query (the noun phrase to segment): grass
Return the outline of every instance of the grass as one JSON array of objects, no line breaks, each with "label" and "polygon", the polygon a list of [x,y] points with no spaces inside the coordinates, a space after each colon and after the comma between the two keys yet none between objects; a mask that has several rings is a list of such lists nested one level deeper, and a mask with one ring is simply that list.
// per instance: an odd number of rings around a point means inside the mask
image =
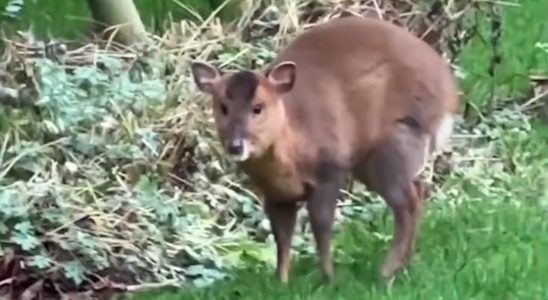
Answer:
[{"label": "grass", "polygon": [[503,6],[501,10],[501,34],[498,46],[498,52],[502,60],[495,70],[495,79],[491,78],[487,72],[492,58],[492,47],[490,39],[490,16],[481,12],[479,18],[480,32],[463,50],[459,58],[459,65],[465,70],[467,77],[461,81],[461,87],[466,93],[466,98],[477,106],[483,106],[506,99],[513,99],[524,96],[529,87],[529,75],[548,75],[548,54],[535,45],[539,42],[548,42],[548,30],[546,14],[548,10],[548,1],[530,0],[506,1],[519,4],[521,6]]},{"label": "grass", "polygon": [[537,123],[527,135],[515,134],[508,130],[505,137],[495,142],[496,146],[494,150],[503,160],[504,165],[514,164],[515,170],[497,178],[493,175],[497,173],[496,166],[485,174],[494,180],[488,184],[470,174],[448,179],[444,193],[435,194],[426,209],[412,266],[395,281],[392,289],[386,290],[378,281],[377,272],[389,245],[385,237],[392,233],[391,216],[384,221],[380,218],[376,219],[374,226],[356,221],[345,223],[335,237],[337,282],[332,288],[321,285],[319,271],[314,257],[304,257],[295,263],[290,284],[285,288],[275,279],[273,266],[257,265],[236,274],[230,279],[207,288],[192,288],[183,290],[141,294],[130,298],[135,300],[154,299],[162,300],[193,299],[365,299],[548,299],[545,273],[548,268],[548,184],[546,170],[548,166],[548,126]]},{"label": "grass", "polygon": [[[31,27],[34,34],[41,38],[60,37],[67,39],[75,39],[86,35],[90,28],[92,19],[86,1],[68,1],[63,6],[63,14],[58,13],[59,8],[57,2],[47,1],[27,1],[20,12],[16,13],[17,21],[6,17],[2,14],[10,0],[0,0],[0,23],[3,29],[20,30],[27,30]],[[194,19],[193,14],[188,12],[187,8],[192,10],[202,18],[209,16],[223,1],[219,0],[164,0],[160,1],[134,0],[142,20],[147,28],[152,31],[163,29],[163,22],[169,20]],[[231,18],[239,2],[232,2],[236,4],[222,10],[220,16],[224,18]]]}]

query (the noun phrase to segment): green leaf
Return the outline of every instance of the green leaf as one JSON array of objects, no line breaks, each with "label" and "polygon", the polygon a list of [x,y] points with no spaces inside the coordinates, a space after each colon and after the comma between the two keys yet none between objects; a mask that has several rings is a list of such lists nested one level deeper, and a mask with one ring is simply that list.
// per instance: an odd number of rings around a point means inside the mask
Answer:
[{"label": "green leaf", "polygon": [[198,278],[197,278],[192,281],[194,285],[198,288],[203,288],[209,286],[216,281],[212,278],[206,277],[200,277]]},{"label": "green leaf", "polygon": [[18,19],[20,16],[23,9],[24,4],[23,0],[10,0],[6,5],[2,14],[4,17],[8,17],[14,19]]},{"label": "green leaf", "polygon": [[8,233],[9,232],[9,228],[7,227],[5,223],[1,222],[0,223],[0,234],[4,235]]},{"label": "green leaf", "polygon": [[65,272],[65,275],[68,279],[72,279],[77,285],[81,284],[85,278],[84,275],[85,270],[81,263],[77,261],[67,263],[63,264],[63,268]]},{"label": "green leaf", "polygon": [[29,266],[35,267],[41,269],[45,269],[51,266],[52,264],[51,260],[47,257],[42,255],[35,255],[30,258],[28,262]]},{"label": "green leaf", "polygon": [[31,223],[28,221],[24,221],[15,225],[14,229],[18,231],[23,234],[29,234],[29,232],[31,232],[33,228]]},{"label": "green leaf", "polygon": [[39,245],[40,245],[40,242],[35,236],[19,232],[15,232],[12,236],[11,241],[21,246],[23,250],[28,251],[29,251],[35,248]]},{"label": "green leaf", "polygon": [[148,176],[143,175],[139,177],[139,180],[136,186],[136,190],[142,195],[147,197],[154,196],[157,190],[157,182],[156,182]]}]

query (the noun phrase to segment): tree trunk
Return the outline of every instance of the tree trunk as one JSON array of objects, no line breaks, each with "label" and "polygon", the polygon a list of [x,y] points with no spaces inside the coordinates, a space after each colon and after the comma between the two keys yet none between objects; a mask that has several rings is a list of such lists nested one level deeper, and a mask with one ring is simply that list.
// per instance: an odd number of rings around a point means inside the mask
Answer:
[{"label": "tree trunk", "polygon": [[108,36],[115,34],[114,40],[128,46],[138,42],[146,41],[147,36],[146,31],[133,0],[86,0],[87,3],[92,15],[100,29]]}]

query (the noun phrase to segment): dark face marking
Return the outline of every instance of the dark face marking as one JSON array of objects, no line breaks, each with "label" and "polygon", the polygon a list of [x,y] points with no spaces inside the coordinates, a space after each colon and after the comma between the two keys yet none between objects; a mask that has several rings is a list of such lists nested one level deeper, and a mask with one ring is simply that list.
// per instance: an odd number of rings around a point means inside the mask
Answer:
[{"label": "dark face marking", "polygon": [[257,88],[259,84],[259,81],[254,73],[250,71],[241,71],[232,75],[227,82],[226,89],[226,94],[227,98],[232,100],[241,101],[251,102],[255,94]]},{"label": "dark face marking", "polygon": [[255,96],[259,84],[259,80],[253,72],[247,70],[243,70],[231,75],[226,82],[224,99],[220,101],[220,111],[223,116],[220,122],[222,135],[226,141],[226,146],[229,153],[239,155],[244,151],[244,140],[249,138],[249,128],[250,114],[255,114],[255,109],[251,105]]}]

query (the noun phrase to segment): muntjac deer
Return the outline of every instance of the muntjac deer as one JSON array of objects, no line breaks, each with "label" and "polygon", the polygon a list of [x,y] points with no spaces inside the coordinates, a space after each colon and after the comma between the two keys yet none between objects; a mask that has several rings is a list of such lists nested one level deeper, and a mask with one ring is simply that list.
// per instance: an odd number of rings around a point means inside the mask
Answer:
[{"label": "muntjac deer", "polygon": [[215,124],[225,150],[237,163],[264,195],[264,209],[271,223],[277,247],[277,274],[283,283],[287,283],[290,266],[290,247],[300,201],[306,203],[321,265],[322,274],[327,283],[333,283],[334,275],[330,246],[336,201],[347,178],[351,175],[382,196],[394,214],[394,236],[391,247],[380,270],[381,278],[388,280],[408,264],[413,252],[418,222],[425,197],[423,185],[419,177],[425,156],[447,144],[453,128],[453,120],[458,108],[457,84],[448,65],[430,46],[402,28],[384,21],[359,17],[344,17],[332,20],[304,31],[280,53],[264,72],[249,70],[225,73],[205,62],[194,61],[191,68],[195,82],[201,91],[211,95]]}]

